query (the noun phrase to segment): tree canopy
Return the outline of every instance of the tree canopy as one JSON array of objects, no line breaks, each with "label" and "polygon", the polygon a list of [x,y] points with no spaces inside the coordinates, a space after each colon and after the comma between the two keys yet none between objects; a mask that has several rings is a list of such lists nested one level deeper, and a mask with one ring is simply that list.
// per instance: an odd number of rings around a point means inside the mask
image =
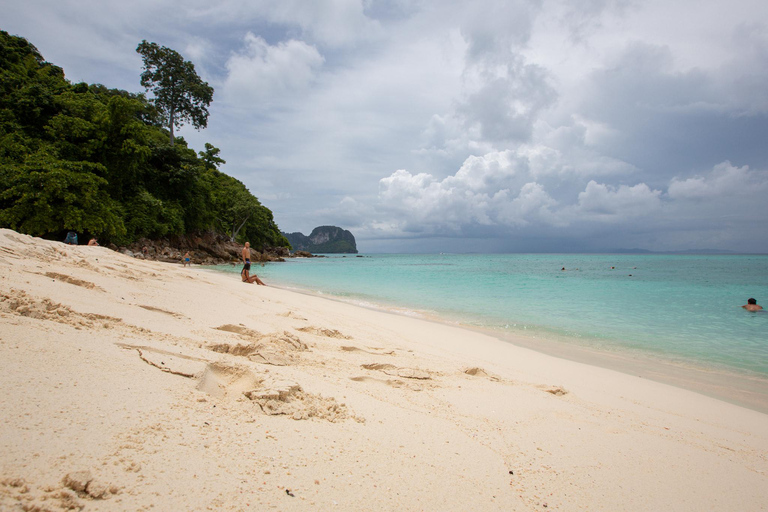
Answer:
[{"label": "tree canopy", "polygon": [[208,143],[198,155],[181,137],[170,145],[161,106],[139,94],[109,88],[101,84],[69,83],[62,69],[45,61],[36,48],[25,39],[0,31],[0,226],[37,236],[62,240],[69,230],[84,234],[84,240],[96,235],[105,243],[128,244],[143,237],[156,238],[206,231],[217,231],[239,241],[247,237],[255,249],[264,246],[289,246],[273,221],[272,212],[258,201],[242,183],[217,169],[224,163],[219,149]]},{"label": "tree canopy", "polygon": [[155,106],[165,116],[170,132],[170,143],[174,145],[174,127],[180,128],[184,123],[189,122],[197,129],[206,127],[209,113],[207,109],[213,98],[214,89],[198,76],[192,63],[184,60],[178,52],[169,48],[143,40],[135,50],[143,57],[144,71],[141,75],[141,85],[153,93]]}]

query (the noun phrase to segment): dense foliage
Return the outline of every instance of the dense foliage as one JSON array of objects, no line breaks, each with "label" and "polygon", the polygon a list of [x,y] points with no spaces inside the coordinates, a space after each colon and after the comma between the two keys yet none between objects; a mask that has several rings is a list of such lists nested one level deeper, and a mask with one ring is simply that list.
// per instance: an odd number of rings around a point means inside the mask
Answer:
[{"label": "dense foliage", "polygon": [[218,149],[209,144],[197,155],[181,137],[172,146],[161,111],[142,95],[86,83],[70,84],[62,69],[45,61],[36,48],[25,39],[0,31],[0,226],[37,236],[60,239],[70,230],[81,233],[81,239],[97,236],[104,242],[126,244],[143,237],[154,238],[215,230],[239,240],[249,239],[254,248],[288,245],[274,221],[271,211],[260,203],[241,182],[219,171],[218,166],[223,163]]}]

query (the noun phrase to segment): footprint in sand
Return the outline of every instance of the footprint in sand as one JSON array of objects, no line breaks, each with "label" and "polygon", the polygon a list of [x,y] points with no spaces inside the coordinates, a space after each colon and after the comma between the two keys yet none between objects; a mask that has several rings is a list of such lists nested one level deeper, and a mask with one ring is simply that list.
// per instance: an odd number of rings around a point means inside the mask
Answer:
[{"label": "footprint in sand", "polygon": [[358,347],[352,346],[341,346],[340,350],[347,352],[362,352],[367,354],[378,355],[395,355],[395,351],[391,350],[388,351],[382,348],[373,348],[363,349]]},{"label": "footprint in sand", "polygon": [[146,346],[136,346],[118,343],[118,346],[127,349],[134,349],[138,352],[140,359],[148,364],[165,372],[189,378],[196,377],[202,374],[205,368],[207,361],[198,358],[170,352]]},{"label": "footprint in sand", "polygon": [[12,289],[7,292],[0,293],[0,312],[4,312],[34,319],[43,320],[48,320],[70,325],[77,329],[98,327],[111,328],[117,323],[121,323],[123,319],[92,313],[78,313],[67,306],[52,301],[48,298],[38,298],[27,294],[21,290]]},{"label": "footprint in sand", "polygon": [[214,362],[206,365],[205,369],[200,377],[197,385],[197,389],[216,397],[235,396],[239,396],[246,392],[254,389],[260,387],[263,379],[258,377],[248,368],[244,366],[227,364],[219,362]]},{"label": "footprint in sand", "polygon": [[64,282],[89,289],[96,289],[101,291],[105,291],[93,283],[76,278],[63,274],[52,272],[46,272],[44,275],[55,280],[63,281]]},{"label": "footprint in sand", "polygon": [[297,328],[296,330],[307,333],[313,334],[319,336],[341,339],[352,339],[351,337],[343,334],[337,330],[333,329],[329,329],[316,327],[312,326]]},{"label": "footprint in sand", "polygon": [[312,418],[322,419],[333,423],[351,418],[359,422],[364,422],[363,418],[357,416],[349,410],[346,404],[338,402],[333,398],[305,392],[298,384],[288,381],[264,381],[259,388],[246,392],[245,396],[258,405],[266,415],[284,415],[295,420],[306,420]]},{"label": "footprint in sand", "polygon": [[178,318],[186,318],[185,316],[178,313],[173,312],[158,308],[151,306],[143,305],[139,305],[139,307],[150,311],[157,312],[172,316]]},{"label": "footprint in sand", "polygon": [[406,383],[404,381],[392,379],[380,379],[372,377],[366,376],[358,376],[356,377],[350,377],[350,380],[357,382],[370,382],[382,384],[397,388],[401,388],[406,386]]},{"label": "footprint in sand", "polygon": [[302,321],[306,321],[307,319],[296,313],[292,311],[288,311],[288,312],[280,314],[278,315],[285,317],[294,319]]},{"label": "footprint in sand", "polygon": [[351,418],[361,422],[365,420],[354,415],[344,403],[339,403],[333,398],[305,392],[299,384],[292,381],[275,379],[258,376],[247,367],[216,362],[208,364],[199,381],[197,389],[219,398],[229,396],[235,397],[244,396],[257,405],[265,415],[283,415],[296,420],[303,420],[314,418],[335,422]]},{"label": "footprint in sand", "polygon": [[251,361],[278,366],[284,366],[294,363],[297,358],[295,354],[297,352],[308,350],[308,346],[296,336],[287,332],[263,335],[243,327],[228,325],[217,328],[219,329],[237,333],[251,343],[237,344],[221,343],[209,345],[207,349],[220,353],[227,353],[235,356],[246,357]]},{"label": "footprint in sand", "polygon": [[431,374],[424,370],[409,368],[403,368],[390,364],[372,363],[374,364],[363,364],[361,367],[368,370],[373,370],[380,371],[388,375],[393,376],[410,379],[425,380],[431,380]]},{"label": "footprint in sand", "polygon": [[230,332],[238,334],[246,338],[260,338],[261,334],[258,332],[250,329],[241,324],[239,325],[229,324],[225,324],[215,328],[215,329],[227,332]]},{"label": "footprint in sand", "polygon": [[538,388],[546,392],[556,396],[563,396],[570,393],[561,386],[553,386],[539,385]]},{"label": "footprint in sand", "polygon": [[469,375],[475,377],[479,377],[486,378],[493,381],[497,382],[501,380],[498,376],[492,375],[485,370],[479,367],[473,367],[463,370],[463,374]]}]

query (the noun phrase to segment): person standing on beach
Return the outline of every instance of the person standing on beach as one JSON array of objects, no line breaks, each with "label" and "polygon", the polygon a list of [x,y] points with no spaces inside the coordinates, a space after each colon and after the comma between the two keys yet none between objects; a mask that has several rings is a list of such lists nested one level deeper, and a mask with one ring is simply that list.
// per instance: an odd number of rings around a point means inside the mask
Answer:
[{"label": "person standing on beach", "polygon": [[249,242],[246,242],[241,254],[244,266],[241,272],[242,281],[251,284],[255,282],[260,285],[266,286],[258,277],[257,275],[251,276],[249,274],[251,264],[250,261],[250,246]]},{"label": "person standing on beach", "polygon": [[754,298],[749,298],[746,305],[741,306],[748,311],[754,312],[758,311],[763,310],[762,306],[759,306]]},{"label": "person standing on beach", "polygon": [[187,265],[191,265],[190,260],[190,253],[188,252],[186,252],[184,256],[183,265],[185,268]]}]

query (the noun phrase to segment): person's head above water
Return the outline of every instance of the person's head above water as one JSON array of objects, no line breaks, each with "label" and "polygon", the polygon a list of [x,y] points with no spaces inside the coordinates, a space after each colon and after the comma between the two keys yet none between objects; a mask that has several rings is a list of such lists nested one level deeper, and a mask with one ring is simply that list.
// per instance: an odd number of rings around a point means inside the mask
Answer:
[{"label": "person's head above water", "polygon": [[747,302],[749,304],[757,304],[756,299],[753,298],[749,298]]}]

